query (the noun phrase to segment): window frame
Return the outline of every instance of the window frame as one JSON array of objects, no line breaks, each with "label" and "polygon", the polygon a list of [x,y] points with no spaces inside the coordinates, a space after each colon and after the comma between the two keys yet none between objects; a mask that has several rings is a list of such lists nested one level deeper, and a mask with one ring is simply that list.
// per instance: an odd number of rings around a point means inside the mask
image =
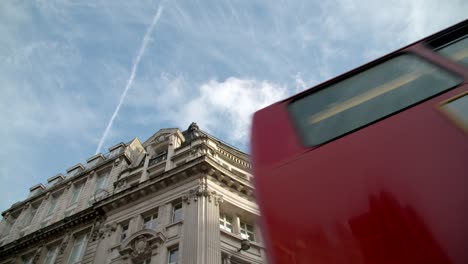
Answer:
[{"label": "window frame", "polygon": [[[178,264],[179,262],[180,253],[179,246],[177,245],[170,248],[168,248],[168,252],[167,261],[168,264]],[[175,262],[171,262],[172,253],[175,252],[176,252],[177,255],[176,256]]]},{"label": "window frame", "polygon": [[[240,235],[243,239],[247,239],[252,242],[255,242],[255,226],[242,221],[240,221],[239,227],[239,231]],[[248,229],[248,227],[251,227],[251,230]],[[252,236],[252,240],[251,238]]]},{"label": "window frame", "polygon": [[468,98],[468,91],[467,91],[456,95],[448,99],[441,102],[437,105],[437,109],[454,124],[458,128],[459,128],[468,134],[468,124],[459,117],[458,113],[454,113],[453,111],[446,108],[444,107],[447,105],[461,98],[467,96]]},{"label": "window frame", "polygon": [[[174,223],[179,222],[183,220],[183,206],[182,201],[178,201],[173,203],[172,204],[171,221],[171,223]],[[178,209],[175,208],[178,206],[180,206],[180,208]],[[180,213],[176,214],[176,212],[177,211]],[[177,217],[177,216],[179,216],[178,220]]]},{"label": "window frame", "polygon": [[[234,224],[233,217],[229,215],[224,213],[220,213],[219,220],[219,225],[220,229],[230,233],[234,233]],[[228,227],[226,227],[227,222],[229,225],[230,223],[230,229],[232,230],[227,230]],[[230,222],[226,219],[229,218],[230,218]]]},{"label": "window frame", "polygon": [[[56,259],[58,255],[58,250],[59,246],[58,245],[48,246],[47,249],[46,254],[44,258],[44,263],[42,264],[54,264]],[[49,258],[49,254],[51,251],[52,250],[54,251],[51,259],[50,262],[47,262],[48,256]]]},{"label": "window frame", "polygon": [[[334,141],[363,129],[371,125],[381,121],[427,101],[441,94],[446,93],[458,87],[464,83],[463,76],[453,70],[445,68],[422,56],[412,51],[404,50],[370,63],[369,64],[358,68],[348,73],[321,84],[295,96],[286,103],[286,107],[287,113],[290,118],[294,132],[299,138],[302,146],[309,148],[316,148]],[[389,62],[399,57],[408,56],[429,66],[433,69],[437,69],[445,74],[457,79],[457,84],[453,86],[450,86],[423,99],[412,103],[398,110],[382,116],[370,122],[365,122],[353,129],[348,130],[344,133],[332,137],[314,145],[306,140],[307,130],[298,124],[300,121],[296,114],[291,109],[291,105],[324,90],[331,88],[338,84],[346,81],[366,72]],[[343,101],[349,100],[357,95],[352,96]],[[366,90],[368,93],[370,90]]]},{"label": "window frame", "polygon": [[[159,225],[159,216],[158,209],[155,209],[155,210],[143,215],[142,214],[143,222],[143,227],[144,229],[148,229],[155,230]],[[148,227],[147,224],[149,223],[153,223],[154,225],[154,227],[152,228]],[[149,216],[150,220],[146,222],[146,220]]]},{"label": "window frame", "polygon": [[[67,264],[74,264],[81,263],[83,259],[86,249],[88,240],[88,234],[86,233],[83,233],[79,234],[75,234],[73,237],[73,244],[69,251],[67,260]],[[81,241],[79,254],[77,255],[77,259],[73,262],[71,262],[72,260],[73,253],[78,239],[82,239]]]},{"label": "window frame", "polygon": [[[95,193],[99,190],[104,190],[108,189],[106,188],[109,178],[110,172],[107,170],[101,172],[97,175],[96,176],[96,180],[94,184],[94,193]],[[98,188],[98,184],[99,180],[102,180],[100,185],[103,185]]]},{"label": "window frame", "polygon": [[[70,207],[77,204],[79,201],[80,196],[83,188],[84,188],[84,182],[76,182],[78,183],[73,183],[71,187],[72,196],[70,198],[69,204],[68,206]],[[75,192],[78,189],[75,200],[71,198],[74,197]],[[78,188],[79,186],[79,190]],[[76,201],[73,201],[74,200]]]},{"label": "window frame", "polygon": [[[54,210],[57,208],[58,202],[58,197],[54,195],[51,194],[49,199],[47,211],[45,216],[46,218],[54,214]],[[51,202],[54,201],[53,203]],[[51,206],[54,205],[53,207]]]}]

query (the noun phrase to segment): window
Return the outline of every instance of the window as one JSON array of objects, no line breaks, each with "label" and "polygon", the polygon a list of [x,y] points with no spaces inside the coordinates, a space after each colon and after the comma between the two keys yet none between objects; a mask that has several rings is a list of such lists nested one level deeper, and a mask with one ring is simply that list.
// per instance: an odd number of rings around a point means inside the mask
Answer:
[{"label": "window", "polygon": [[114,157],[121,153],[123,149],[122,147],[119,147],[115,149],[110,152],[108,157],[109,159]]},{"label": "window", "polygon": [[144,217],[144,228],[149,229],[155,229],[157,227],[158,223],[158,213],[156,212]]},{"label": "window", "polygon": [[247,239],[251,241],[255,241],[254,230],[253,226],[242,222],[240,224],[240,234],[243,239]]},{"label": "window", "polygon": [[413,55],[406,54],[396,57],[346,79],[292,102],[289,106],[289,111],[298,130],[305,144],[311,146],[319,145],[362,127],[451,88],[461,83],[461,79],[443,70],[436,67]]},{"label": "window", "polygon": [[228,232],[232,232],[233,228],[232,227],[232,218],[230,216],[223,214],[222,213],[219,220],[220,222],[220,228]]},{"label": "window", "polygon": [[33,262],[33,257],[35,256],[31,255],[27,255],[29,256],[23,256],[21,259],[23,264],[32,264]]},{"label": "window", "polygon": [[88,235],[85,234],[75,237],[75,239],[72,250],[71,250],[68,262],[68,264],[71,264],[80,263],[82,258],[84,254],[87,236]]},{"label": "window", "polygon": [[173,248],[169,250],[168,260],[168,264],[177,264],[178,262],[179,255],[179,251],[178,247],[174,248]]},{"label": "window", "polygon": [[448,117],[457,125],[463,129],[468,133],[468,92],[467,92],[455,97],[444,102],[441,106],[442,111],[447,114]]},{"label": "window", "polygon": [[182,203],[178,203],[173,205],[172,218],[172,222],[177,222],[182,220]]},{"label": "window", "polygon": [[95,192],[101,189],[102,190],[106,189],[106,187],[108,176],[108,174],[110,173],[106,172],[101,175],[98,175],[96,181],[94,192],[95,190]]},{"label": "window", "polygon": [[82,186],[84,184],[80,183],[78,184],[74,184],[70,198],[70,205],[76,204],[78,202],[79,196],[81,192]]},{"label": "window", "polygon": [[36,208],[32,206],[31,207],[28,214],[27,215],[23,223],[23,224],[25,227],[31,224],[32,221],[37,211],[37,208]]},{"label": "window", "polygon": [[468,41],[467,26],[460,28],[456,30],[453,30],[442,36],[431,41],[429,41],[428,45],[433,48],[439,53],[468,67]]},{"label": "window", "polygon": [[57,204],[57,199],[58,201],[57,197],[51,195],[50,199],[49,206],[46,216],[49,216],[53,214],[56,208]]},{"label": "window", "polygon": [[122,224],[121,227],[122,228],[121,235],[121,241],[125,240],[128,236],[129,229],[129,225],[127,224]]},{"label": "window", "polygon": [[44,264],[54,264],[57,256],[58,247],[57,246],[53,246],[55,247],[48,248],[46,256],[44,262]]},{"label": "window", "polygon": [[141,261],[135,262],[133,263],[138,264],[151,264],[151,258],[149,257]]}]

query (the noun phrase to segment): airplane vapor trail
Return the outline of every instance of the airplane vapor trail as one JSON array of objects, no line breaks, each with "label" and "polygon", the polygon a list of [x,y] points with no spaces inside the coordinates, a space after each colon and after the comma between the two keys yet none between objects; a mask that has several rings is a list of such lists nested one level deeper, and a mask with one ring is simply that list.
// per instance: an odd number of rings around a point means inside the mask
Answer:
[{"label": "airplane vapor trail", "polygon": [[128,91],[132,85],[138,66],[143,55],[146,49],[147,45],[149,41],[149,38],[158,22],[164,8],[160,5],[151,23],[148,27],[143,39],[142,43],[132,66],[131,74],[128,79],[124,90],[120,97],[119,103],[118,104],[100,140],[98,146],[96,150],[96,154],[100,152],[102,146],[106,139],[115,119],[117,116],[122,105],[124,101]]}]

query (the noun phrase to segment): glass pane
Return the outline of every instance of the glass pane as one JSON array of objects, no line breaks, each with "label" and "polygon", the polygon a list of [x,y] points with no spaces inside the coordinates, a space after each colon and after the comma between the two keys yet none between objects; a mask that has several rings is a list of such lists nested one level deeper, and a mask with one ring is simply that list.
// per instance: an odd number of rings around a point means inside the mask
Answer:
[{"label": "glass pane", "polygon": [[177,263],[178,259],[178,249],[174,249],[170,251],[169,259],[169,263],[171,264],[172,263]]},{"label": "glass pane", "polygon": [[456,124],[463,128],[468,132],[468,93],[456,98],[442,105],[442,109],[447,113]]},{"label": "glass pane", "polygon": [[312,146],[321,144],[380,119],[455,86],[459,84],[462,80],[448,72],[438,68],[415,56],[407,54],[399,56],[353,76],[340,82],[336,83],[291,103],[289,109],[295,123],[306,145]]},{"label": "glass pane", "polygon": [[70,264],[77,263],[80,261],[83,253],[85,242],[86,236],[84,235],[81,236],[77,237],[76,236],[75,241],[73,247],[71,251],[68,263]]},{"label": "glass pane", "polygon": [[176,222],[182,220],[182,205],[180,204],[175,204],[173,210],[174,210],[173,213],[173,222]]},{"label": "glass pane", "polygon": [[464,37],[464,38],[450,44],[436,51],[438,52],[445,56],[450,58],[466,66],[468,66],[468,37]]},{"label": "glass pane", "polygon": [[51,215],[54,211],[56,207],[57,203],[57,199],[54,197],[49,198],[51,199],[50,202],[49,209],[47,213],[47,215]]},{"label": "glass pane", "polygon": [[44,262],[44,264],[53,264],[55,261],[55,259],[57,251],[57,247],[52,247],[54,248],[50,248],[47,252],[46,258]]}]

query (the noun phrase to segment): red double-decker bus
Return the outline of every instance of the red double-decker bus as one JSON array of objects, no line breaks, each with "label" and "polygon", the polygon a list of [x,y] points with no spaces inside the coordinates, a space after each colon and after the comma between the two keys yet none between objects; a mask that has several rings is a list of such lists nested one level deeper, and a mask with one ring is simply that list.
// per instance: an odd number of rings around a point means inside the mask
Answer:
[{"label": "red double-decker bus", "polygon": [[257,197],[262,215],[261,222],[270,263],[381,263],[468,263],[468,19],[449,28],[310,89],[260,110],[254,114],[251,145]]}]

